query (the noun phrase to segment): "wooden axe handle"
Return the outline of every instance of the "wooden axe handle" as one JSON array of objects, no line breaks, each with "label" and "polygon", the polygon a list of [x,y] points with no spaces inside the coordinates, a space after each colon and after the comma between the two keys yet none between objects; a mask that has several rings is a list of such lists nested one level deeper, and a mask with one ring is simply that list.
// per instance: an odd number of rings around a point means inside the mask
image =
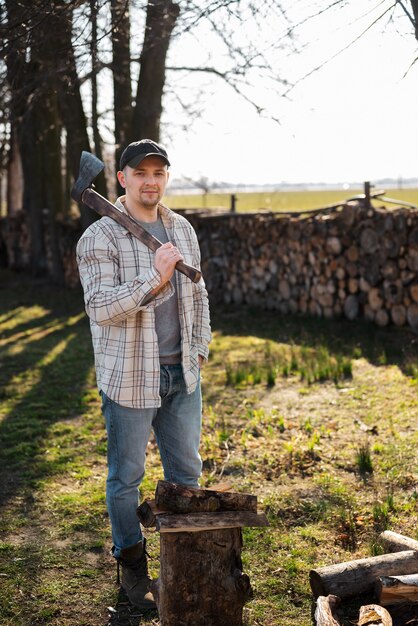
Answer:
[{"label": "wooden axe handle", "polygon": [[[162,245],[162,242],[152,235],[134,219],[119,209],[112,203],[91,188],[87,188],[82,194],[82,202],[102,216],[109,216],[124,227],[154,252]],[[202,275],[198,269],[181,261],[177,261],[175,268],[189,278],[192,282],[197,283],[200,281]]]}]

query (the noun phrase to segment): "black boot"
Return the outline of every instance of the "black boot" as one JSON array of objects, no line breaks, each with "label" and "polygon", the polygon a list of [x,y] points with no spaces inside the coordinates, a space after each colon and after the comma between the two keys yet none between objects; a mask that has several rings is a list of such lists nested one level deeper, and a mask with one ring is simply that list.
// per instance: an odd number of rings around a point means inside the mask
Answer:
[{"label": "black boot", "polygon": [[145,548],[145,538],[142,542],[121,550],[118,559],[118,574],[119,572],[119,564],[122,568],[122,577],[121,584],[127,595],[131,603],[135,606],[144,610],[149,610],[156,609],[156,605],[152,594],[149,589],[149,585],[151,581],[148,576],[147,559]]}]

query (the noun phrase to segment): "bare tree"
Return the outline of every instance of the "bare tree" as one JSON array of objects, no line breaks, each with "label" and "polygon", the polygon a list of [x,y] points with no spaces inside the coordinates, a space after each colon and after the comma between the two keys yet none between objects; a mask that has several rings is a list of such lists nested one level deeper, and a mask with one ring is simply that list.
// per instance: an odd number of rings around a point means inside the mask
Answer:
[{"label": "bare tree", "polygon": [[180,11],[180,5],[168,0],[154,0],[148,3],[144,39],[140,62],[140,69],[133,121],[133,134],[137,137],[148,137],[159,142],[160,136],[160,121],[162,110],[162,98],[166,76],[166,57],[173,30]]},{"label": "bare tree", "polygon": [[[266,107],[260,94],[261,81],[282,95],[295,83],[279,69],[284,50],[296,53],[301,49],[297,42],[298,29],[307,21],[347,4],[348,0],[332,0],[309,13],[293,21],[291,7],[278,0],[152,0],[138,5],[139,0],[57,0],[47,3],[43,0],[0,0],[0,95],[3,105],[3,148],[0,154],[1,162],[10,161],[9,203],[16,209],[16,191],[12,183],[19,180],[18,168],[20,152],[24,184],[23,208],[28,217],[31,237],[31,268],[40,273],[52,264],[56,280],[62,276],[57,239],[57,217],[65,214],[69,203],[69,189],[78,172],[81,150],[93,150],[102,158],[103,135],[107,143],[114,146],[117,161],[121,151],[131,139],[147,136],[159,140],[164,98],[167,93],[173,93],[188,115],[184,125],[188,129],[193,121],[190,111],[200,115],[195,91],[181,91],[180,84],[198,73],[223,83],[253,106],[259,115],[274,116]],[[417,37],[418,0],[394,0],[381,15],[401,10],[409,17]],[[113,79],[113,103],[99,98],[110,69]],[[97,217],[88,209],[81,206],[81,218],[84,228]],[[180,58],[181,42],[189,44],[194,51],[190,58]],[[106,194],[105,178],[97,178],[99,192]],[[214,58],[211,49],[216,47],[221,52]]]}]

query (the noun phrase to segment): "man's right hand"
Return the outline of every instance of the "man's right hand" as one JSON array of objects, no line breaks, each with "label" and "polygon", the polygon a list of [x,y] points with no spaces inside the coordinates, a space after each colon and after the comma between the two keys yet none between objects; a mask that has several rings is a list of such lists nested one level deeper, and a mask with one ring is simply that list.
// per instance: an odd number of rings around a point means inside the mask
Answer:
[{"label": "man's right hand", "polygon": [[163,244],[160,248],[158,248],[155,254],[155,261],[154,263],[155,267],[159,273],[161,278],[160,286],[162,286],[171,279],[174,272],[175,266],[178,261],[183,261],[184,259],[179,250],[170,242],[168,242]]}]

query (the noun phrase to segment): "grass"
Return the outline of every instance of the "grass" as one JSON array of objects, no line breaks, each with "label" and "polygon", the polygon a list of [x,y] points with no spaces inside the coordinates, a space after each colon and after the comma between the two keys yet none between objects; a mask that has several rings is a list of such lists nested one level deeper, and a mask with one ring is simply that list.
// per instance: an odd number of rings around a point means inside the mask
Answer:
[{"label": "grass", "polygon": [[352,378],[352,360],[342,355],[333,356],[325,346],[321,346],[314,348],[307,346],[297,346],[282,344],[276,344],[273,348],[271,342],[267,341],[265,345],[264,354],[256,356],[251,355],[251,361],[244,361],[232,363],[227,362],[225,367],[226,377],[226,384],[237,387],[259,384],[265,382],[269,388],[276,384],[277,377],[299,376],[300,380],[309,384],[331,380],[336,384],[340,381]]},{"label": "grass", "polygon": [[373,464],[369,442],[365,444],[361,445],[356,454],[356,462],[359,473],[363,476],[373,473]]},{"label": "grass", "polygon": [[[303,211],[322,208],[330,204],[342,202],[365,191],[358,189],[342,190],[317,190],[295,191],[257,192],[239,192],[235,194],[237,198],[236,211],[241,212],[264,210],[273,211]],[[230,194],[226,193],[167,195],[164,200],[172,209],[203,209],[215,207],[230,209]],[[410,203],[418,206],[418,189],[387,189],[385,196],[394,199]],[[392,208],[397,205],[378,200],[372,203],[376,206],[385,206]]]},{"label": "grass", "polygon": [[[202,487],[228,480],[234,490],[255,493],[271,524],[267,529],[244,528],[243,570],[250,576],[255,597],[244,609],[245,626],[309,626],[312,604],[308,578],[310,568],[380,553],[379,534],[386,527],[417,538],[418,505],[417,446],[418,373],[417,337],[405,329],[383,329],[342,320],[328,321],[247,309],[221,308],[212,310],[214,336],[210,359],[203,372],[204,412],[201,452],[204,464]],[[40,282],[2,272],[0,276],[0,570],[0,622],[6,626],[115,626],[157,624],[156,617],[138,617],[118,592],[114,563],[109,553],[111,538],[105,503],[106,439],[94,377],[90,334],[79,291],[59,291]],[[155,441],[150,442],[143,496],[151,496],[162,473]],[[151,575],[158,576],[158,533],[147,530]],[[343,605],[340,622],[346,626],[358,619],[358,602]],[[360,422],[375,429],[367,434],[358,426]]]}]

